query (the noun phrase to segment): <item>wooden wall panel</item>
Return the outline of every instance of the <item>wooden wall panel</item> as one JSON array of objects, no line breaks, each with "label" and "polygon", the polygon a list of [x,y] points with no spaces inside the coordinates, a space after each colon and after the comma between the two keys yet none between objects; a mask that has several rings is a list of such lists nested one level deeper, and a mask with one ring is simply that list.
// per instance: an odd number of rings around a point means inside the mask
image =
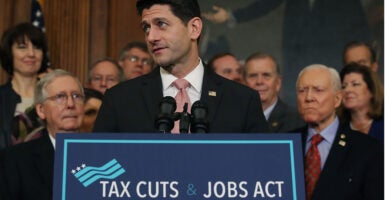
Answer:
[{"label": "wooden wall panel", "polygon": [[90,24],[90,0],[67,0],[65,1],[45,1],[45,19],[48,43],[50,54],[51,65],[55,68],[61,68],[69,71],[77,75],[83,83],[85,79],[88,65]]},{"label": "wooden wall panel", "polygon": [[109,16],[109,2],[105,0],[92,0],[91,4],[91,8],[90,35],[89,33],[90,39],[89,62],[88,69],[92,63],[108,55],[108,38],[109,26],[108,22]]},{"label": "wooden wall panel", "polygon": [[117,58],[119,53],[120,49],[124,47],[126,43],[133,41],[144,41],[144,35],[140,27],[140,19],[137,15],[135,3],[137,1],[129,0],[111,0],[110,3],[110,17],[109,21],[110,25],[110,30],[108,38],[109,38],[108,56],[113,58]]}]

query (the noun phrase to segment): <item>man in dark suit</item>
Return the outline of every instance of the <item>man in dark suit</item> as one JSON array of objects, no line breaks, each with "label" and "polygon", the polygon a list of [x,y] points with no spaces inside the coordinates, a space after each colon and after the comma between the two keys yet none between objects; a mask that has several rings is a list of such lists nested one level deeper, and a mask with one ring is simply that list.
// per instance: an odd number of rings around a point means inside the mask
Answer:
[{"label": "man in dark suit", "polygon": [[226,52],[224,53],[215,54],[208,62],[208,67],[209,67],[215,72],[219,75],[228,79],[231,80],[241,83],[243,83],[242,74],[242,67],[241,63],[239,63],[238,59],[232,53]]},{"label": "man in dark suit", "polygon": [[52,200],[54,161],[55,137],[56,133],[71,132],[77,132],[83,119],[84,93],[80,81],[74,76],[63,70],[55,70],[42,78],[38,83],[35,90],[35,106],[37,113],[41,119],[45,121],[45,129],[41,131],[42,136],[34,140],[7,148],[0,152],[0,199],[3,200],[38,200]]},{"label": "man in dark suit", "polygon": [[[121,84],[107,91],[93,130],[99,132],[157,132],[154,123],[159,113],[159,103],[164,96],[174,97],[181,93],[186,92],[189,100],[185,101],[190,105],[199,100],[207,105],[208,111],[209,132],[225,133],[251,132],[267,132],[268,128],[262,112],[258,93],[246,87],[221,77],[205,67],[198,55],[198,42],[202,29],[202,23],[199,6],[196,0],[189,1],[181,0],[167,1],[156,4],[152,1],[138,0],[136,7],[141,18],[141,24],[149,51],[158,67],[148,74]],[[177,89],[175,81],[187,81],[187,88]]]},{"label": "man in dark suit", "polygon": [[348,125],[341,124],[336,114],[335,110],[341,103],[342,96],[341,89],[341,84],[338,72],[334,68],[330,68],[323,65],[309,65],[301,71],[298,77],[297,84],[297,97],[298,109],[307,126],[297,131],[302,133],[304,143],[305,161],[305,172],[306,194],[307,200],[336,200],[347,199],[352,200],[356,199],[375,200],[384,200],[384,155],[383,146],[376,140],[362,133],[350,130]]},{"label": "man in dark suit", "polygon": [[364,42],[358,41],[349,41],[351,42],[347,43],[344,49],[343,54],[343,62],[344,66],[353,63],[357,63],[368,67],[372,70],[376,72],[378,72],[379,68],[378,60],[377,56],[376,51],[372,46]]},{"label": "man in dark suit", "polygon": [[267,120],[271,131],[279,133],[287,132],[296,129],[305,125],[298,113],[295,109],[289,106],[280,99],[278,95],[281,87],[282,80],[280,70],[275,58],[269,54],[259,53],[253,53],[246,59],[244,67],[244,78],[245,82],[249,87],[258,91],[259,92],[265,117]]}]

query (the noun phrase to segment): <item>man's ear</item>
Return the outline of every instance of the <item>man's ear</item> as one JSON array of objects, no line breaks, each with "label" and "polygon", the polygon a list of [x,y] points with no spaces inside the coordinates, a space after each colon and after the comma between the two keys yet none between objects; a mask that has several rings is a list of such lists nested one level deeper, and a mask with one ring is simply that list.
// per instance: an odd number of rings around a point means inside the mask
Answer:
[{"label": "man's ear", "polygon": [[281,76],[278,76],[277,79],[277,89],[276,87],[277,95],[278,95],[281,89],[282,85],[282,80]]},{"label": "man's ear", "polygon": [[44,120],[46,119],[45,113],[45,109],[43,104],[37,103],[35,106],[35,107],[37,114],[39,117],[40,118]]},{"label": "man's ear", "polygon": [[371,65],[371,69],[375,72],[377,72],[379,67],[378,63],[376,62],[375,62]]},{"label": "man's ear", "polygon": [[123,64],[124,64],[123,60],[119,60],[118,63],[120,68],[123,69]]},{"label": "man's ear", "polygon": [[191,39],[197,40],[201,34],[203,26],[202,20],[198,17],[195,17],[191,19],[188,24],[188,28],[190,29],[190,35]]},{"label": "man's ear", "polygon": [[342,101],[342,97],[343,97],[342,91],[337,91],[335,97],[335,106],[333,107],[337,108],[341,105]]}]

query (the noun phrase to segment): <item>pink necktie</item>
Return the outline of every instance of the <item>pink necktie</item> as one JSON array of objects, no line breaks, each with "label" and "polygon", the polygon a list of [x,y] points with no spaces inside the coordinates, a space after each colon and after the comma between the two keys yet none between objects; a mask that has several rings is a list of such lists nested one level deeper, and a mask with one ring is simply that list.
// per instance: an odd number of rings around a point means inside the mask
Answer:
[{"label": "pink necktie", "polygon": [[[187,80],[183,79],[178,79],[174,81],[173,84],[178,90],[178,92],[175,98],[177,105],[176,113],[177,112],[181,112],[183,111],[183,107],[185,103],[188,103],[188,112],[190,112],[191,108],[191,103],[188,95],[186,89],[190,84]],[[180,132],[179,127],[179,120],[177,121],[175,121],[174,127],[171,131],[171,133],[178,133]]]},{"label": "pink necktie", "polygon": [[323,139],[323,137],[319,134],[315,134],[311,139],[311,145],[306,154],[305,159],[305,174],[306,194],[306,199],[309,200],[311,199],[316,183],[321,172],[321,163],[320,154],[317,146]]}]

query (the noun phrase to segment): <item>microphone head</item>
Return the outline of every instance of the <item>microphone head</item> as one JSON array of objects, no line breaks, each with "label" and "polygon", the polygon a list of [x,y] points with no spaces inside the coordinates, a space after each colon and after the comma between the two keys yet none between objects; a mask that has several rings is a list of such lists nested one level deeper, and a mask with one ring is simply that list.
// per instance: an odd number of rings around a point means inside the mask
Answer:
[{"label": "microphone head", "polygon": [[155,126],[158,131],[163,132],[170,132],[174,126],[175,114],[174,115],[176,108],[176,102],[174,98],[169,96],[167,96],[162,98],[159,104],[159,110],[160,110],[157,118],[155,121]]},{"label": "microphone head", "polygon": [[199,101],[194,102],[194,103],[191,108],[191,113],[194,117],[199,119],[203,119],[207,118],[208,110],[207,106],[206,105],[206,104],[201,101],[197,100]]},{"label": "microphone head", "polygon": [[171,114],[175,112],[177,105],[176,107],[176,102],[174,98],[170,96],[167,96],[162,98],[159,104],[160,111],[160,115],[165,114]]},{"label": "microphone head", "polygon": [[192,105],[191,110],[191,132],[194,133],[207,133],[209,129],[208,116],[208,108],[205,103],[202,102],[198,100]]}]

